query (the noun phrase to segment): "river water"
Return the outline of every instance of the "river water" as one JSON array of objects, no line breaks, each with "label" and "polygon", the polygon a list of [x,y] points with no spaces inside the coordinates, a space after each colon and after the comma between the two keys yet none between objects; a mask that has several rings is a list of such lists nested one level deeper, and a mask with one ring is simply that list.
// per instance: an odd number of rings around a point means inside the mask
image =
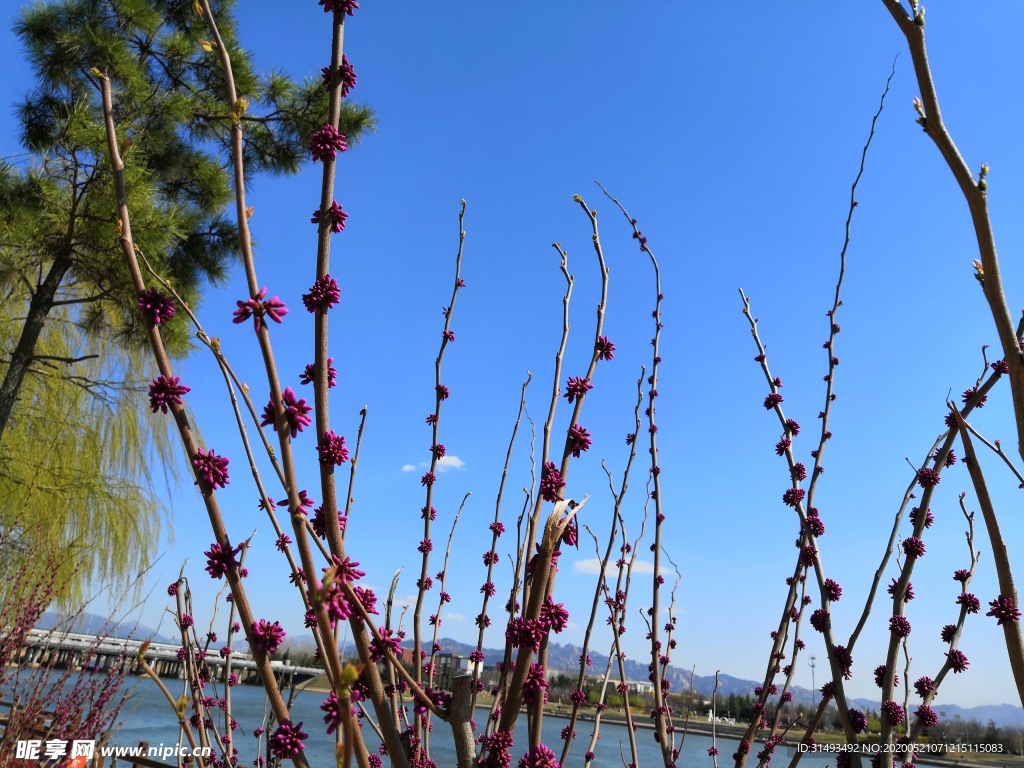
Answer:
[{"label": "river water", "polygon": [[[117,746],[133,746],[144,740],[151,745],[176,743],[180,740],[174,711],[152,681],[140,679],[121,715],[122,725],[110,742]],[[302,722],[309,737],[306,741],[307,755],[312,768],[332,768],[335,764],[333,735],[327,735],[320,706],[326,695],[322,693],[306,691],[298,694],[292,709],[293,722]],[[235,735],[235,744],[241,754],[239,764],[251,764],[256,748],[252,732],[264,721],[265,697],[260,687],[243,685],[231,689],[233,717],[241,724]],[[602,723],[596,750],[595,768],[620,768],[629,762],[629,744],[625,726]],[[713,766],[707,751],[712,743],[710,736],[690,734],[685,737],[679,762],[679,766]],[[441,768],[456,765],[455,753],[448,726],[438,721],[430,738],[431,756]],[[653,739],[653,730],[640,728],[637,733],[640,765],[649,768],[661,765],[660,751]],[[581,765],[589,742],[593,723],[577,723],[577,736],[567,765]],[[568,720],[547,716],[544,725],[544,741],[559,755],[562,744],[560,733]],[[526,738],[521,729],[526,724],[524,715],[520,719],[513,750],[514,766],[525,749]],[[720,765],[731,764],[730,757],[736,746],[736,741],[719,739]],[[834,761],[823,755],[806,755],[800,764],[809,768],[823,768]],[[776,753],[776,765],[787,765],[793,748],[780,748]],[[363,731],[372,750],[380,743],[367,725]],[[166,680],[175,697],[182,692],[181,682]],[[481,708],[478,712],[481,725],[486,713]]]}]

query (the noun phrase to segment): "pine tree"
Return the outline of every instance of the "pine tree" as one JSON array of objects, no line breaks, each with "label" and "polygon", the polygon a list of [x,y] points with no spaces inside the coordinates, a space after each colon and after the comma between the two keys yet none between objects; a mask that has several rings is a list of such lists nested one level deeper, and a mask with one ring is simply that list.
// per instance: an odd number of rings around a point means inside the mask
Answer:
[{"label": "pine tree", "polygon": [[[226,212],[232,196],[226,158],[231,120],[243,120],[248,173],[295,173],[306,156],[305,148],[326,113],[327,101],[319,76],[299,84],[278,73],[260,75],[237,41],[230,0],[213,4],[246,108],[225,104],[222,73],[203,21],[190,0],[65,0],[26,8],[16,26],[38,83],[20,106],[21,138],[29,160],[0,164],[0,478],[0,524],[71,548],[64,585],[76,594],[90,578],[129,577],[146,565],[159,518],[148,469],[154,455],[169,451],[166,428],[147,426],[143,383],[152,377],[137,297],[126,275],[115,229],[117,216],[95,73],[105,73],[116,83],[115,115],[123,147],[135,239],[152,265],[195,307],[204,285],[224,278],[237,251],[237,228]],[[346,105],[341,127],[352,142],[372,127],[372,115],[364,106]],[[160,329],[172,353],[186,354],[191,334],[184,320],[178,318]],[[115,552],[104,552],[102,543],[115,544]]]}]

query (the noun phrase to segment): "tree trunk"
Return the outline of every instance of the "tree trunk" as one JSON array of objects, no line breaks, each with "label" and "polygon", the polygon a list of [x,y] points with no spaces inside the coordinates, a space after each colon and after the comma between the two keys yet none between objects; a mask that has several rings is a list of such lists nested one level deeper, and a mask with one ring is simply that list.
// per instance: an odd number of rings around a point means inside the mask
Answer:
[{"label": "tree trunk", "polygon": [[53,306],[57,290],[72,264],[71,253],[67,250],[56,257],[43,281],[38,287],[29,304],[28,311],[21,335],[11,357],[10,362],[0,387],[0,445],[20,389],[34,356],[35,350],[46,319]]}]

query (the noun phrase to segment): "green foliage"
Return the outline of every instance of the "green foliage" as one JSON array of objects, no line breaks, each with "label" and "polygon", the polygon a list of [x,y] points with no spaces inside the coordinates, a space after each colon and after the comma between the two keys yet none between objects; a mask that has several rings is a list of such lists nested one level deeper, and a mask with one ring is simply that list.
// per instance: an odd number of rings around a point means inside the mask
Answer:
[{"label": "green foliage", "polygon": [[[204,281],[223,280],[237,248],[236,226],[225,214],[232,197],[227,162],[231,115],[217,52],[204,50],[210,33],[191,0],[133,0],[114,3],[97,0],[69,0],[26,8],[15,28],[37,75],[37,86],[21,105],[22,141],[38,161],[23,173],[7,169],[6,185],[38,184],[41,192],[18,217],[35,216],[43,228],[45,245],[25,255],[30,269],[53,260],[63,247],[74,257],[62,293],[75,300],[102,293],[102,299],[82,303],[80,325],[91,334],[110,334],[126,345],[145,338],[113,229],[116,213],[94,68],[110,76],[115,93],[114,112],[125,163],[134,238],[152,264],[192,303]],[[312,133],[323,124],[328,99],[317,78],[300,84],[275,71],[261,76],[236,40],[230,3],[213,3],[221,33],[232,60],[238,92],[250,104],[242,117],[248,174],[297,172]],[[343,112],[341,130],[354,140],[373,125],[367,108],[349,104]],[[187,350],[188,334],[172,332],[168,341],[173,353]],[[20,232],[0,226],[3,242],[26,243]]]},{"label": "green foliage", "polygon": [[[95,585],[125,586],[150,564],[165,509],[149,467],[159,464],[171,465],[166,421],[160,422],[145,408],[146,390],[136,378],[125,378],[133,357],[109,342],[86,340],[64,310],[56,310],[37,350],[38,355],[22,388],[18,419],[12,420],[4,440],[12,449],[0,452],[0,523],[15,545],[6,546],[3,566],[9,574],[46,562],[60,604],[77,607]],[[19,320],[6,311],[0,311],[0,337],[6,337]],[[89,354],[97,357],[69,365],[65,360]],[[145,368],[135,371],[135,376],[146,374]],[[40,583],[25,579],[22,586]],[[40,556],[50,551],[54,558]]]},{"label": "green foliage", "polygon": [[[150,263],[192,306],[198,305],[203,285],[224,279],[238,250],[236,224],[229,212],[233,196],[228,156],[232,115],[217,49],[210,50],[208,29],[192,0],[63,0],[27,6],[15,26],[36,75],[36,86],[18,108],[22,141],[31,158],[16,165],[0,162],[0,461],[0,528],[47,540],[62,548],[60,585],[66,600],[80,596],[91,580],[126,580],[147,566],[161,516],[148,467],[170,450],[165,416],[159,427],[149,423],[144,384],[153,376],[144,347],[145,328],[120,250],[113,182],[100,103],[97,72],[110,76],[134,239]],[[260,74],[237,40],[232,1],[211,3],[247,109],[241,117],[248,174],[298,171],[311,135],[325,120],[328,99],[317,78],[299,84],[279,73]],[[349,104],[342,111],[341,130],[353,141],[374,125],[369,109]],[[161,329],[170,353],[180,355],[190,350],[191,331],[180,317]]]}]

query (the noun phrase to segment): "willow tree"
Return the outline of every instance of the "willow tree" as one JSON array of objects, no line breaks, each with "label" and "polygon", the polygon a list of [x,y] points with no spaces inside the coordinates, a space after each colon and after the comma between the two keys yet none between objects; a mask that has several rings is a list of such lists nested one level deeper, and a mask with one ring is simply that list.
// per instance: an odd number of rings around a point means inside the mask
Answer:
[{"label": "willow tree", "polygon": [[[26,7],[15,27],[36,75],[36,86],[19,107],[21,138],[29,160],[0,167],[0,290],[6,299],[0,345],[0,472],[8,473],[1,482],[48,488],[54,496],[39,509],[54,516],[42,528],[66,530],[69,542],[90,531],[94,516],[110,513],[108,523],[123,518],[124,545],[116,560],[104,566],[124,573],[145,564],[144,543],[153,531],[137,519],[156,510],[156,505],[140,503],[127,519],[111,513],[139,491],[148,499],[148,450],[164,450],[164,432],[141,430],[135,393],[150,371],[138,351],[146,335],[137,310],[138,297],[124,273],[115,226],[117,216],[97,86],[99,72],[118,83],[114,111],[129,169],[135,239],[153,265],[194,306],[204,285],[224,278],[237,251],[237,226],[226,212],[232,195],[227,168],[227,146],[232,121],[246,122],[246,161],[250,174],[296,172],[306,155],[305,148],[326,113],[327,98],[320,75],[299,83],[279,73],[261,74],[238,44],[230,0],[214,3],[241,97],[236,104],[223,107],[223,73],[191,0],[66,0]],[[343,115],[343,130],[353,140],[373,125],[367,108],[348,104]],[[106,486],[116,476],[135,489],[123,497],[83,498],[80,488]],[[164,325],[164,336],[173,354],[187,353],[190,339],[183,321]],[[0,525],[10,525],[18,511],[18,504],[0,490]],[[38,466],[39,483],[26,485],[24,471]],[[69,441],[46,452],[46,437]],[[62,428],[36,431],[55,420]],[[83,479],[90,466],[96,467],[89,483]],[[347,84],[354,82],[354,71],[346,69]]]},{"label": "willow tree", "polygon": [[[7,578],[0,582],[0,596],[13,584],[27,587],[38,582],[53,586],[56,600],[67,606],[80,605],[86,591],[98,584],[124,586],[146,567],[159,536],[163,494],[157,489],[165,478],[151,475],[151,467],[171,464],[166,440],[151,438],[161,431],[145,407],[145,390],[123,374],[135,356],[102,339],[87,339],[79,330],[66,309],[55,310],[39,340],[37,357],[23,384],[17,418],[11,420],[5,440],[18,448],[0,452],[0,492],[3,526],[3,567]],[[6,335],[19,320],[2,311],[0,333]],[[83,357],[73,374],[66,372],[64,359]],[[48,575],[30,573],[38,567],[54,568]]]}]

